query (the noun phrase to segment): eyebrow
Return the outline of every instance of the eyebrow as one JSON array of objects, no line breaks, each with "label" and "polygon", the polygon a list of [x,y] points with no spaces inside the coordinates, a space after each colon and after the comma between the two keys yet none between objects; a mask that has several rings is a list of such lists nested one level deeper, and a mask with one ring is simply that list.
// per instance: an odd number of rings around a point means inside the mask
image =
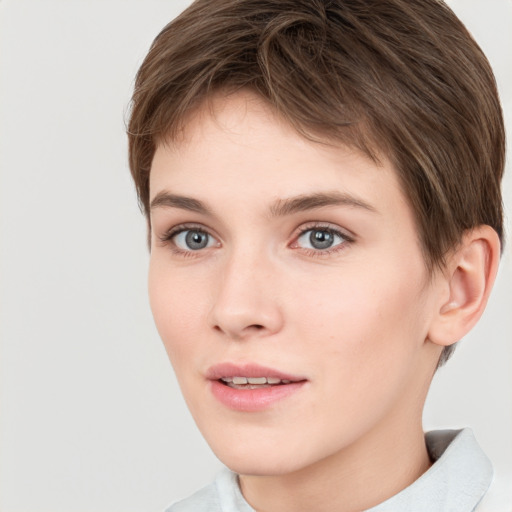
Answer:
[{"label": "eyebrow", "polygon": [[[269,211],[271,217],[279,217],[293,214],[299,212],[307,211],[330,206],[344,206],[363,209],[373,213],[377,211],[372,205],[350,194],[335,191],[331,192],[322,192],[310,194],[305,194],[283,199],[279,199],[271,205]],[[163,191],[157,194],[151,202],[150,207],[151,210],[162,207],[175,208],[191,211],[209,216],[213,216],[212,211],[201,201],[190,197],[173,194]]]},{"label": "eyebrow", "polygon": [[376,214],[377,210],[372,205],[350,194],[334,191],[332,192],[325,192],[300,195],[290,198],[277,200],[270,208],[270,213],[273,217],[289,215],[295,213],[330,206],[344,206],[363,209]]},{"label": "eyebrow", "polygon": [[151,202],[150,207],[151,210],[163,207],[178,208],[206,215],[212,215],[211,211],[205,204],[198,200],[193,198],[173,194],[163,191],[157,194]]}]

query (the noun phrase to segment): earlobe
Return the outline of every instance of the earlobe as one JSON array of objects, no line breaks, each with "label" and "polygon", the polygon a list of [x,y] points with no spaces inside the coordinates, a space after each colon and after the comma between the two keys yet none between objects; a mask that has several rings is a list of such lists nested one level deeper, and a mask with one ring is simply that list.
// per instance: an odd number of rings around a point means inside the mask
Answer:
[{"label": "earlobe", "polygon": [[448,299],[445,295],[438,305],[438,309],[429,331],[428,339],[435,344],[446,346],[454,344],[467,334],[480,318],[486,306],[497,272],[500,254],[500,243],[498,235],[491,227],[483,225],[466,232],[459,247],[454,252],[449,259],[444,277],[448,290]]}]

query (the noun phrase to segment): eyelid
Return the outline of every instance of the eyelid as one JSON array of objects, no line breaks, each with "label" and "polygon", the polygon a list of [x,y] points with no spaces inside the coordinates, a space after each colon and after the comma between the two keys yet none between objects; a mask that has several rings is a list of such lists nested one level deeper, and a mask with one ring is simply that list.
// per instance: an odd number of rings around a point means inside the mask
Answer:
[{"label": "eyelid", "polygon": [[[294,232],[291,244],[288,246],[294,249],[299,250],[313,256],[327,256],[331,254],[345,249],[347,245],[353,243],[356,238],[355,234],[346,229],[328,222],[320,221],[312,221],[298,227]],[[301,247],[297,245],[299,238],[306,233],[315,230],[323,230],[331,232],[336,235],[340,236],[344,241],[328,249],[313,249]]]},{"label": "eyelid", "polygon": [[[168,229],[162,234],[157,236],[162,246],[169,245],[167,244],[172,243],[172,238],[177,235],[185,231],[197,231],[202,232],[207,234],[213,238],[220,244],[219,237],[215,234],[208,228],[203,225],[196,223],[183,223],[173,226]],[[197,252],[195,253],[201,252],[201,250],[195,251],[188,251],[180,249],[176,246],[173,250],[180,253]]]},{"label": "eyelid", "polygon": [[296,239],[303,234],[308,231],[317,229],[318,230],[323,230],[330,231],[341,236],[348,241],[355,241],[356,235],[349,230],[338,225],[329,222],[321,221],[312,221],[302,224],[297,228],[293,231],[292,238]]}]

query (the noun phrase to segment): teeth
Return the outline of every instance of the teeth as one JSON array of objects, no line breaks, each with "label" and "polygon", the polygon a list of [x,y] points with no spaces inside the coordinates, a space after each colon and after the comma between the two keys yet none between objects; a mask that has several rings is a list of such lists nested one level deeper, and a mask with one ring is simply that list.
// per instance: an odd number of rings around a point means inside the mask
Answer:
[{"label": "teeth", "polygon": [[247,377],[236,376],[232,377],[222,377],[220,380],[228,384],[241,385],[247,385],[245,384],[254,385],[263,385],[267,384],[272,385],[283,383],[281,384],[288,384],[292,382],[289,380],[282,380],[278,378],[272,377]]},{"label": "teeth", "polygon": [[256,378],[247,378],[248,383],[257,385],[260,384],[266,384],[267,382],[267,378],[263,377],[258,377]]}]

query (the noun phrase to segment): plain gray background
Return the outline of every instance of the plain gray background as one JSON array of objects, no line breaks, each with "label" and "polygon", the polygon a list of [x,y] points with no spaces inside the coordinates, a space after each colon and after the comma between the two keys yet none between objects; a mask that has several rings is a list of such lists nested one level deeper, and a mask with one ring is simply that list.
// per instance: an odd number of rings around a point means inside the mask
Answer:
[{"label": "plain gray background", "polygon": [[[135,73],[154,37],[189,1],[159,0],[61,0],[1,0],[0,5],[0,166],[1,243],[0,472],[0,511],[5,512],[76,512],[157,511],[212,479],[220,465],[201,438],[187,412],[152,321],[146,291],[147,256],[144,227],[127,166],[124,121]],[[425,428],[472,426],[480,442],[494,462],[501,491],[496,512],[512,509],[512,472],[512,264],[510,247],[504,256],[497,284],[484,319],[459,347],[453,359],[436,376],[425,412]],[[509,127],[512,123],[512,2],[508,0],[454,0],[450,2],[486,52],[496,72]],[[508,219],[512,206],[510,164],[505,184]]]}]

